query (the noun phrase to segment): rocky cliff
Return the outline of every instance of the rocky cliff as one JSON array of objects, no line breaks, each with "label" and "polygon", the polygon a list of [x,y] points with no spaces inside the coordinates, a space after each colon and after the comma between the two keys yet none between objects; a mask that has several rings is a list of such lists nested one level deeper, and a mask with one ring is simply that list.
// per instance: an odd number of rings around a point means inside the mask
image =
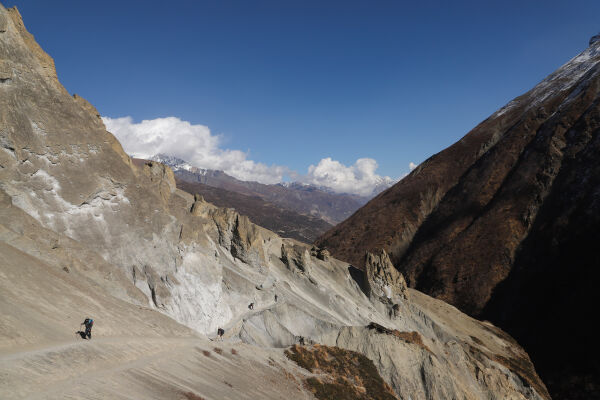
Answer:
[{"label": "rocky cliff", "polygon": [[[525,94],[515,99],[480,124],[458,142],[427,160],[395,186],[380,195],[317,241],[317,245],[329,247],[333,255],[361,267],[363,251],[382,248],[389,252],[392,262],[404,275],[410,286],[455,305],[471,315],[490,319],[514,334],[526,347],[559,398],[573,398],[574,385],[585,394],[586,382],[598,381],[597,352],[589,356],[594,340],[588,333],[597,320],[593,305],[599,301],[595,288],[600,282],[598,255],[594,247],[600,228],[600,171],[598,167],[600,116],[600,42],[594,36],[589,47]],[[583,326],[572,332],[573,345],[567,349],[556,345],[563,339],[558,326],[569,326],[573,320],[583,320]],[[587,386],[598,397],[598,386]]]},{"label": "rocky cliff", "polygon": [[[0,331],[0,397],[8,399],[41,398],[269,399],[322,398],[320,390],[342,377],[367,398],[378,398],[367,391],[365,379],[378,382],[377,389],[401,399],[487,398],[492,399],[549,399],[548,394],[526,353],[514,340],[491,324],[479,322],[440,301],[404,287],[402,277],[391,270],[385,252],[371,255],[372,274],[367,274],[370,298],[351,277],[349,264],[330,257],[325,250],[280,237],[232,210],[220,208],[176,188],[173,171],[157,161],[135,166],[112,135],[106,131],[95,109],[85,99],[70,96],[57,80],[49,60],[25,30],[18,12],[0,7],[0,59],[3,73],[0,90],[0,304],[3,314]],[[326,353],[339,355],[318,370],[307,370],[286,358],[283,348],[296,344],[307,346],[318,343],[332,347]],[[73,334],[81,320],[89,315],[96,320],[92,342],[84,342]],[[356,376],[346,374],[344,359],[362,360]],[[214,341],[218,327],[226,330],[222,340]],[[356,351],[372,360],[366,363],[351,351]],[[317,345],[306,352],[319,352]]]}]

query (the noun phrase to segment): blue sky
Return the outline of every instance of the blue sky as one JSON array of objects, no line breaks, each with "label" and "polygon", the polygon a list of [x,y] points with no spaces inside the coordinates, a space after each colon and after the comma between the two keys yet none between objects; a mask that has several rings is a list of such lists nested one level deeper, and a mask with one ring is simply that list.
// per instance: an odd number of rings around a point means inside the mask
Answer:
[{"label": "blue sky", "polygon": [[129,116],[131,124],[168,116],[208,127],[219,151],[242,151],[242,160],[273,166],[283,166],[302,175],[324,158],[348,167],[363,157],[377,160],[376,174],[398,178],[409,171],[409,162],[419,163],[451,144],[504,104],[534,86],[541,79],[587,47],[588,38],[600,30],[600,1],[465,1],[461,2],[341,1],[68,1],[3,0],[5,6],[18,5],[28,29],[55,60],[60,80],[70,93],[78,93],[94,104],[102,115],[114,118]]}]

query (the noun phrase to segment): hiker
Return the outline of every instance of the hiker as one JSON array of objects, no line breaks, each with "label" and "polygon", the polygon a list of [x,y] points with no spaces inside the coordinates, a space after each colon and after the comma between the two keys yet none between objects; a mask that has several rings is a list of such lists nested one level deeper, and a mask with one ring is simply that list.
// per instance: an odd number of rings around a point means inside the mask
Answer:
[{"label": "hiker", "polygon": [[274,301],[277,302],[278,301],[278,297],[276,293],[274,296]]},{"label": "hiker", "polygon": [[251,310],[255,309],[254,308],[254,303],[253,302],[249,304],[248,308]]},{"label": "hiker", "polygon": [[93,324],[93,319],[87,318],[86,318],[82,324],[79,325],[85,325],[85,331],[84,335],[81,336],[84,338],[92,339],[91,338],[91,332]]},{"label": "hiker", "polygon": [[217,335],[218,333],[218,338],[222,339],[223,336],[225,332],[224,329],[220,328],[218,328]]}]

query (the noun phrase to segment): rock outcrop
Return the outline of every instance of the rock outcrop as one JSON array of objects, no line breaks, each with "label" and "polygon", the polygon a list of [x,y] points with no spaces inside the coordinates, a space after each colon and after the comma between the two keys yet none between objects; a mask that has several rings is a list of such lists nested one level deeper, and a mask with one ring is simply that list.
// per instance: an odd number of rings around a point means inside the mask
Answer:
[{"label": "rock outcrop", "polygon": [[367,252],[365,256],[364,271],[367,296],[372,299],[391,304],[397,304],[402,301],[408,299],[406,282],[401,273],[396,270],[385,251],[382,249],[373,253]]},{"label": "rock outcrop", "polygon": [[281,260],[290,270],[294,271],[298,271],[306,274],[310,274],[310,257],[309,252],[307,248],[301,245],[293,244],[282,244],[281,249]]},{"label": "rock outcrop", "polygon": [[[326,245],[335,256],[362,267],[362,252],[382,248],[388,252],[393,263],[404,275],[410,286],[455,305],[471,315],[491,320],[505,328],[524,344],[559,399],[573,392],[571,380],[582,385],[600,378],[600,371],[589,352],[596,341],[587,334],[595,323],[593,304],[599,301],[596,288],[600,282],[595,245],[600,230],[599,187],[600,172],[595,155],[599,153],[598,134],[600,127],[600,41],[593,37],[589,47],[525,94],[515,99],[489,117],[455,144],[428,159],[395,186],[380,195],[317,241],[317,245]],[[572,333],[576,349],[556,348],[562,337],[558,326],[569,326],[574,319],[584,323]],[[599,387],[587,385],[589,398],[600,395]]]},{"label": "rock outcrop", "polygon": [[[12,79],[0,85],[0,305],[3,313],[0,335],[0,397],[4,399],[45,398],[312,398],[302,383],[308,374],[283,356],[283,348],[298,343],[336,345],[368,356],[399,399],[484,398],[549,399],[526,354],[512,339],[492,325],[475,321],[449,305],[414,291],[398,305],[394,319],[382,307],[381,299],[369,299],[349,274],[350,265],[311,247],[256,226],[234,210],[220,208],[176,188],[172,171],[162,163],[152,162],[137,166],[126,156],[117,140],[107,132],[88,103],[69,95],[49,71],[49,62],[18,19],[0,5],[0,15],[5,21],[5,31],[0,33],[0,60],[11,65]],[[390,272],[384,253],[373,258],[372,288],[401,296],[401,278]],[[86,315],[95,318],[94,339],[84,344],[73,333]],[[225,332],[222,343],[210,342],[220,327]],[[367,328],[373,322],[397,334]]]}]

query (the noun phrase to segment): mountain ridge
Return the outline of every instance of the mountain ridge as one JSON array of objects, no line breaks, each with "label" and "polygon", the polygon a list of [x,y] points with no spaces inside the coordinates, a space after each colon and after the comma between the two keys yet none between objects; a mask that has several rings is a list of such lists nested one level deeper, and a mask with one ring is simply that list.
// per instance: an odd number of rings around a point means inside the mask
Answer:
[{"label": "mountain ridge", "polygon": [[150,158],[155,161],[161,162],[172,167],[178,180],[190,183],[198,183],[231,191],[250,196],[257,196],[284,209],[288,209],[303,215],[321,218],[328,223],[333,225],[346,218],[368,200],[358,195],[335,193],[328,189],[319,188],[313,185],[294,182],[287,184],[268,185],[257,182],[239,180],[219,170],[213,170],[194,167],[188,162],[179,158],[162,154],[158,154]]},{"label": "mountain ridge", "polygon": [[234,180],[241,183],[244,182],[253,186],[259,185],[270,186],[281,186],[287,188],[305,188],[311,190],[319,190],[333,195],[348,196],[364,204],[370,199],[393,185],[397,181],[391,178],[385,177],[380,177],[372,192],[372,194],[368,196],[344,192],[338,192],[330,187],[321,185],[321,186],[299,181],[281,182],[274,184],[263,184],[257,181],[245,180],[241,180],[234,177],[221,170],[216,170],[196,167],[187,161],[177,157],[162,153],[159,153],[147,158],[151,160],[157,161],[169,166],[175,171],[184,170],[201,175],[225,176],[229,179]]},{"label": "mountain ridge", "polygon": [[[593,286],[600,283],[596,270],[597,258],[592,243],[600,226],[597,194],[599,170],[591,154],[598,154],[600,71],[600,42],[590,39],[590,46],[526,93],[514,99],[476,127],[453,145],[431,157],[400,182],[372,200],[347,220],[333,228],[316,241],[316,245],[328,247],[333,255],[360,267],[362,263],[361,254],[379,247],[388,251],[395,267],[403,273],[409,285],[450,303],[471,315],[491,320],[507,330],[526,346],[553,394],[560,398],[572,395],[574,388],[568,381],[586,382],[600,377],[600,371],[585,353],[592,347],[592,339],[585,333],[589,327],[574,333],[576,345],[570,350],[556,350],[554,345],[561,337],[553,328],[558,323],[568,324],[570,314],[588,322],[590,310],[589,301],[597,298]],[[597,396],[600,392],[597,387],[588,385],[589,393],[580,388],[581,396]],[[560,278],[565,272],[570,278],[568,287]],[[569,235],[579,238],[579,243],[568,239]],[[559,287],[560,299],[554,296]]]}]

